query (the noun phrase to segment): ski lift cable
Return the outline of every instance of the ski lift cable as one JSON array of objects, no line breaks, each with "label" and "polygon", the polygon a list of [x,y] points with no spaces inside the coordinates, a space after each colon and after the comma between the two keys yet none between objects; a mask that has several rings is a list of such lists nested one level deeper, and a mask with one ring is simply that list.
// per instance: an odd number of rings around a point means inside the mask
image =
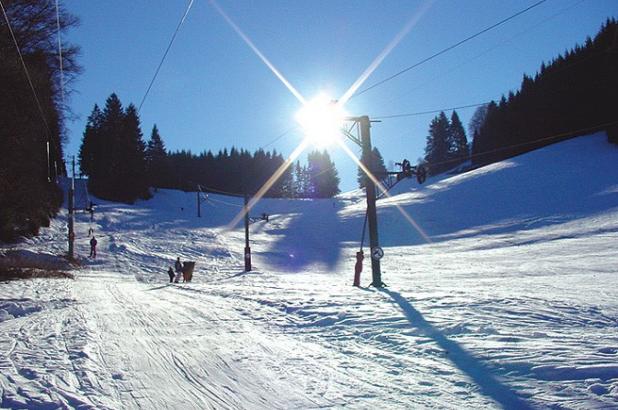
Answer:
[{"label": "ski lift cable", "polygon": [[372,117],[372,119],[379,120],[407,117],[424,115],[437,113],[445,111],[450,111],[460,109],[464,109],[478,107],[486,105],[490,103],[490,101],[487,102],[479,103],[445,108],[426,111],[422,111],[409,113],[388,115],[384,115],[380,116]]},{"label": "ski lift cable", "polygon": [[[57,25],[58,51],[58,55],[60,75],[60,80],[61,102],[62,105],[60,111],[66,107],[65,96],[65,91],[64,76],[63,65],[62,46],[60,21],[58,0],[55,0],[56,21]],[[48,161],[48,179],[51,180],[50,170],[50,162],[49,141],[48,143],[47,153]]]},{"label": "ski lift cable", "polygon": [[49,145],[51,140],[51,131],[43,110],[41,103],[34,86],[28,69],[25,62],[24,58],[11,25],[4,5],[1,0],[0,1],[0,6],[9,31],[19,56],[20,61],[26,76],[40,114],[46,130],[47,132],[47,142],[48,180],[51,180],[50,171]]},{"label": "ski lift cable", "polygon": [[244,194],[239,193],[235,193],[227,191],[225,191],[209,187],[202,185],[200,185],[203,190],[206,191],[210,192],[223,194],[231,196],[240,197],[244,197]]},{"label": "ski lift cable", "polygon": [[[431,110],[400,114],[373,116],[371,118],[376,120],[380,120],[398,118],[417,116],[438,113],[444,111],[448,111],[460,109],[464,109],[478,107],[489,104],[493,101],[499,101],[504,96],[503,94],[500,98],[482,103],[470,104],[464,105]],[[605,54],[602,52],[597,52],[589,55],[555,71],[553,70],[544,75],[551,77],[559,73],[561,73],[591,59]],[[543,91],[551,91],[545,86]]]},{"label": "ski lift cable", "polygon": [[526,34],[552,20],[577,6],[587,0],[577,0],[571,4],[544,18],[532,25],[525,28],[514,35],[502,40],[478,54],[461,62],[457,65],[452,67],[447,71],[443,73],[437,73],[427,80],[403,93],[388,100],[390,102],[401,99],[408,96],[413,92],[421,88],[431,85],[433,81],[440,81],[450,74],[457,71],[464,66],[477,59],[491,52],[492,51],[512,42],[514,39]]},{"label": "ski lift cable", "polygon": [[90,206],[91,202],[90,196],[89,195],[87,183],[85,179],[83,177],[82,180],[84,186],[84,190],[86,194],[86,198],[89,206]]},{"label": "ski lift cable", "polygon": [[280,134],[269,142],[261,146],[260,149],[264,149],[269,146],[273,144],[278,141],[285,136],[298,128],[298,126],[297,125],[288,129],[282,133]]},{"label": "ski lift cable", "polygon": [[208,198],[208,201],[211,201],[216,203],[220,203],[225,205],[237,207],[241,208],[245,206],[244,205],[236,204],[218,199]]},{"label": "ski lift cable", "polygon": [[422,60],[410,66],[409,66],[390,76],[373,84],[362,90],[352,95],[350,99],[361,95],[372,89],[377,87],[405,73],[410,70],[415,68],[441,55],[446,53],[467,42],[493,29],[498,27],[511,20],[537,7],[548,0],[541,0],[528,7],[482,30],[475,33],[456,43],[445,48]]},{"label": "ski lift cable", "polygon": [[138,109],[139,113],[153,85],[164,62],[169,52],[180,29],[186,19],[191,8],[193,4],[194,0],[189,0],[188,4],[184,13],[175,30],[165,51],[157,67],[148,87],[140,103]]},{"label": "ski lift cable", "polygon": [[64,107],[65,104],[65,94],[64,85],[63,62],[62,47],[61,32],[58,0],[55,0],[56,19],[57,27],[58,47],[59,69],[60,70],[61,100]]},{"label": "ski lift cable", "polygon": [[0,1],[0,7],[2,10],[6,23],[19,56],[21,64],[23,68],[32,92],[42,119],[49,134],[48,139],[51,134],[50,129],[44,114],[41,103],[35,88],[32,81],[29,71],[26,65],[24,60],[23,55],[19,46],[11,25],[7,14],[3,4],[1,0]]}]

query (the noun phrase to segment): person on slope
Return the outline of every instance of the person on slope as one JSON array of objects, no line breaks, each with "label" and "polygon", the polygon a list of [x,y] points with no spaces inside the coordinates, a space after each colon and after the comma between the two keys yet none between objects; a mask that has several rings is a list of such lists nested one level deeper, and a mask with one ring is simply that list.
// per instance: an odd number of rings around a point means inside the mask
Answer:
[{"label": "person on slope", "polygon": [[93,236],[90,241],[90,253],[89,257],[96,258],[96,247],[98,242],[97,241],[95,237],[96,236]]},{"label": "person on slope", "polygon": [[174,279],[175,276],[173,268],[170,265],[168,272],[169,277],[170,279],[170,283],[172,283]]},{"label": "person on slope", "polygon": [[180,257],[178,257],[175,263],[175,269],[176,275],[174,281],[176,283],[178,283],[183,271],[183,265],[180,259]]}]

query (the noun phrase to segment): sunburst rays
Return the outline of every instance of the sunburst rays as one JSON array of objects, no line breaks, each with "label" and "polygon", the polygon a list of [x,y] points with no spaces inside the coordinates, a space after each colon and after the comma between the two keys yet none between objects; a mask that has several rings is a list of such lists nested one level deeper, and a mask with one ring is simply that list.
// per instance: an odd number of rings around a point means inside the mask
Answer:
[{"label": "sunburst rays", "polygon": [[[388,45],[384,48],[346,92],[342,96],[336,103],[341,110],[345,104],[355,93],[384,60],[412,29],[419,21],[435,0],[425,1],[421,6]],[[284,162],[251,198],[246,207],[234,217],[228,226],[228,230],[234,228],[277,181],[285,171],[303,152],[309,146],[310,140],[305,137]],[[308,103],[302,95],[283,75],[257,47],[254,43],[227,14],[215,0],[209,0],[210,3],[236,33],[294,96],[305,107]],[[384,185],[377,179],[341,140],[334,139],[343,150],[374,183],[376,187],[388,197],[391,197]],[[400,213],[421,236],[427,242],[432,242],[429,237],[415,220],[399,205],[395,204]]]}]

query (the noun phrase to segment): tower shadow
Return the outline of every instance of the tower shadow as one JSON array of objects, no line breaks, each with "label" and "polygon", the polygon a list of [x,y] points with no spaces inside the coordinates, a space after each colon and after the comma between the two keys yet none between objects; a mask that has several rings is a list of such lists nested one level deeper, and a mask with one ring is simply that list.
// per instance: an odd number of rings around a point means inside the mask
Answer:
[{"label": "tower shadow", "polygon": [[425,319],[421,313],[417,310],[403,297],[398,293],[384,288],[380,290],[390,296],[394,302],[398,305],[411,325],[422,331],[425,335],[431,338],[443,349],[448,352],[448,356],[455,366],[472,379],[479,387],[482,394],[498,403],[505,409],[532,409],[533,407],[517,395],[508,387],[495,378],[490,369],[488,368],[476,358],[457,343],[448,339],[446,336]]}]

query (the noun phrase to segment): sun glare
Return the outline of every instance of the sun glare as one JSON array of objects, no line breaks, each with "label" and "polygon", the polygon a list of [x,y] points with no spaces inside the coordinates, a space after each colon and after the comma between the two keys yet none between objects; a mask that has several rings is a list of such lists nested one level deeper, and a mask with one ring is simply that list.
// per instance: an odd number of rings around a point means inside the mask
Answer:
[{"label": "sun glare", "polygon": [[297,113],[295,117],[297,121],[302,127],[308,141],[318,146],[326,146],[338,139],[341,135],[341,129],[347,115],[342,107],[337,101],[330,98],[325,94],[320,94],[305,104]]}]

